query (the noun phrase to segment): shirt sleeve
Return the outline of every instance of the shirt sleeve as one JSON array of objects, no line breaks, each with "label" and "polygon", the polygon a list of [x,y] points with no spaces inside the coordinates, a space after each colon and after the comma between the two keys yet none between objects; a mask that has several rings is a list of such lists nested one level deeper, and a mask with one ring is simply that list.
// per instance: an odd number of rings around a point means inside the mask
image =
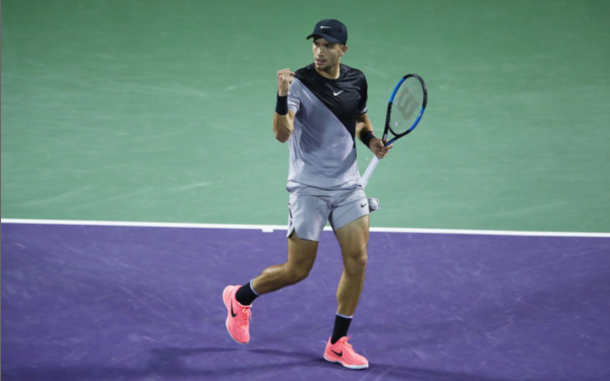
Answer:
[{"label": "shirt sleeve", "polygon": [[298,96],[300,87],[300,82],[298,82],[298,79],[294,79],[292,84],[291,85],[288,95],[288,109],[294,112],[298,112],[300,108],[300,100]]},{"label": "shirt sleeve", "polygon": [[363,74],[362,78],[361,89],[361,98],[358,106],[359,112],[360,115],[365,114],[367,111],[368,90],[368,86],[367,81],[365,76]]}]

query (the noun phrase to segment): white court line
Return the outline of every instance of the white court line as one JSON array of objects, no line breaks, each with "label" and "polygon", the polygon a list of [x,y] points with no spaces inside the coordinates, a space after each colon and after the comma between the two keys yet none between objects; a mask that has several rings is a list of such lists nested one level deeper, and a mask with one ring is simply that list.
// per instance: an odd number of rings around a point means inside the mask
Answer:
[{"label": "white court line", "polygon": [[[186,228],[213,229],[236,229],[259,230],[266,232],[272,232],[276,230],[285,230],[288,228],[284,225],[257,225],[235,224],[210,224],[186,223],[133,222],[109,221],[56,220],[24,219],[8,219],[3,218],[0,223],[7,224],[32,224],[55,225],[103,226],[132,227]],[[477,235],[523,236],[567,237],[583,237],[610,238],[610,233],[574,232],[553,232],[531,231],[515,231],[481,230],[441,229],[394,228],[370,227],[371,232],[402,233],[450,234]],[[332,229],[328,226],[324,230],[329,231]]]}]

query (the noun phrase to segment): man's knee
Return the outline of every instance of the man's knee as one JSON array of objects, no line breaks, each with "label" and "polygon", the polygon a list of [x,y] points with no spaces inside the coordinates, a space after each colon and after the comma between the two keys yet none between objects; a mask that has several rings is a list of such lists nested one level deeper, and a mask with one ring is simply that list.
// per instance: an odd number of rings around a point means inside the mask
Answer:
[{"label": "man's knee", "polygon": [[344,263],[345,269],[350,275],[358,275],[364,273],[366,269],[368,261],[368,256],[366,248],[362,248],[362,249],[352,254],[346,254]]},{"label": "man's knee", "polygon": [[291,267],[287,267],[287,277],[290,284],[294,284],[299,282],[307,278],[310,272],[310,268],[301,266],[289,266]]}]

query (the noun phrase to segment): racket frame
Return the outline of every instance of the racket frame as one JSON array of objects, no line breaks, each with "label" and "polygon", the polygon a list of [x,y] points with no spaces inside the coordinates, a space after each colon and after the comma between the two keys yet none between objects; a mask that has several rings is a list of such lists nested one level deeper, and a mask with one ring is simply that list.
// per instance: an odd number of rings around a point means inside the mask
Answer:
[{"label": "racket frame", "polygon": [[[387,107],[385,124],[382,138],[383,142],[387,141],[388,133],[390,132],[395,136],[390,140],[384,146],[388,146],[401,137],[405,136],[415,129],[415,128],[419,123],[425,110],[427,103],[427,89],[424,81],[419,75],[412,73],[404,76],[396,85],[392,93]],[[414,77],[421,83],[423,91],[423,101],[416,119],[408,130],[400,134],[395,133],[390,124],[390,117],[395,97],[400,87],[409,77]]]},{"label": "racket frame", "polygon": [[[425,110],[427,103],[427,89],[424,81],[419,75],[412,73],[404,76],[397,84],[392,93],[387,107],[385,124],[382,139],[386,147],[393,143],[398,139],[408,134],[415,129],[415,128],[419,123]],[[390,125],[390,117],[395,97],[400,87],[410,77],[415,77],[421,84],[423,91],[423,101],[416,119],[408,130],[400,134],[396,134]],[[380,159],[376,156],[375,155],[367,167],[367,168],[361,177],[361,185],[365,189],[373,172],[379,163]],[[389,142],[387,139],[390,131],[394,136]]]}]

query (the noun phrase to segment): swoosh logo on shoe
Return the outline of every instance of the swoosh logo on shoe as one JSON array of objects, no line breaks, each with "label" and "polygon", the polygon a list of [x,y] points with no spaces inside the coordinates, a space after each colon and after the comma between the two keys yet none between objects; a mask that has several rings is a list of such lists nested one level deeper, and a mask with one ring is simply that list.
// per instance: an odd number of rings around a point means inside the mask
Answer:
[{"label": "swoosh logo on shoe", "polygon": [[332,352],[337,355],[337,356],[342,357],[343,351],[342,351],[339,353],[331,349],[331,353]]},{"label": "swoosh logo on shoe", "polygon": [[234,313],[232,302],[231,303],[231,314],[233,318],[234,318],[238,315]]}]

